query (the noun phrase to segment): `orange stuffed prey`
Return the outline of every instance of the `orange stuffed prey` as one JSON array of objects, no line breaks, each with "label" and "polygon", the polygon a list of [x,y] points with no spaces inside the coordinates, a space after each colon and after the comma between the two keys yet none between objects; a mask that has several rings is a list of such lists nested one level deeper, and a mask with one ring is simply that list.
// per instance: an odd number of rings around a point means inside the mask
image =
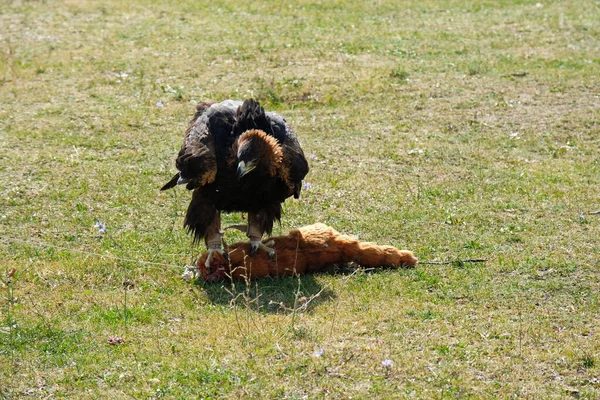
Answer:
[{"label": "orange stuffed prey", "polygon": [[219,254],[213,256],[209,270],[205,265],[208,252],[204,253],[197,262],[198,270],[205,281],[210,282],[231,278],[235,279],[271,276],[286,276],[326,270],[332,266],[350,263],[355,263],[365,267],[378,267],[382,266],[401,267],[411,267],[416,265],[418,261],[411,251],[399,250],[391,246],[382,246],[368,242],[361,242],[353,237],[341,234],[325,224],[317,223],[292,230],[288,235],[268,238],[264,241],[275,249],[275,257],[271,260],[266,252],[258,252],[250,257],[250,244],[246,242],[239,242],[228,246],[229,262]]}]

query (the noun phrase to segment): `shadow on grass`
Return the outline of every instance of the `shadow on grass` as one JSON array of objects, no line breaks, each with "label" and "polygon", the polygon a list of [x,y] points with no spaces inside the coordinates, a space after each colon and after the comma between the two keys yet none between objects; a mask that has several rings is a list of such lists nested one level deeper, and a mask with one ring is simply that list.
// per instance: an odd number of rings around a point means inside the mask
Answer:
[{"label": "shadow on grass", "polygon": [[297,277],[269,277],[255,279],[249,282],[242,281],[211,283],[206,283],[201,281],[197,283],[204,291],[211,302],[215,304],[226,305],[236,305],[244,307],[248,306],[257,312],[280,313],[290,312],[294,310],[310,311],[321,304],[328,302],[336,297],[334,292],[317,282],[314,275],[310,274]]},{"label": "shadow on grass", "polygon": [[329,288],[320,284],[314,277],[324,274],[345,277],[356,275],[355,279],[360,279],[367,275],[382,272],[388,270],[399,270],[392,267],[381,267],[374,269],[365,269],[355,264],[348,264],[344,265],[337,265],[326,270],[294,277],[267,277],[254,279],[248,283],[243,281],[208,283],[198,280],[197,284],[205,293],[207,297],[212,303],[226,306],[235,304],[244,307],[248,306],[257,312],[280,313],[290,312],[294,310],[309,311],[336,298],[336,294]]}]

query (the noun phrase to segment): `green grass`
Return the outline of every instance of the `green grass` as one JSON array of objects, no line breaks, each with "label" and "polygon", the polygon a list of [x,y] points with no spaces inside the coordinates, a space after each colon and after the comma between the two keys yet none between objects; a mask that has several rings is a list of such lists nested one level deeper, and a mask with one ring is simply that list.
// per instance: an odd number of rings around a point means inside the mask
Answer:
[{"label": "green grass", "polygon": [[[600,301],[600,215],[600,193],[599,7],[594,1],[422,1],[168,2],[70,2],[50,1],[4,1],[0,18],[0,399],[40,398],[600,398]],[[174,158],[196,101],[252,97],[284,115],[297,132],[312,167],[301,199],[286,202],[283,223],[275,234],[318,221],[363,239],[410,249],[424,262],[445,261],[450,264],[422,264],[413,270],[356,271],[230,284],[185,283],[179,276],[203,249],[192,245],[181,225],[189,194],[182,190],[158,192],[174,171]],[[108,226],[104,235],[93,226],[97,220]],[[240,222],[239,215],[226,216],[225,224]],[[459,261],[486,258],[485,264]],[[123,344],[108,344],[115,337],[124,339]],[[231,233],[229,241],[244,238]]]}]

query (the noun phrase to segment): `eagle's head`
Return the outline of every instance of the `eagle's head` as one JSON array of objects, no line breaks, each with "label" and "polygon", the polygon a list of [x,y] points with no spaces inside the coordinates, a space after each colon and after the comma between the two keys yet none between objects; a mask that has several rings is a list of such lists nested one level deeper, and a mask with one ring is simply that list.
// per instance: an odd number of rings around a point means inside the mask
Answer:
[{"label": "eagle's head", "polygon": [[258,129],[253,129],[245,132],[239,136],[234,147],[236,153],[237,165],[237,175],[239,179],[254,171],[257,173],[266,174],[270,176],[275,176],[282,163],[283,155],[281,146],[275,138]]}]

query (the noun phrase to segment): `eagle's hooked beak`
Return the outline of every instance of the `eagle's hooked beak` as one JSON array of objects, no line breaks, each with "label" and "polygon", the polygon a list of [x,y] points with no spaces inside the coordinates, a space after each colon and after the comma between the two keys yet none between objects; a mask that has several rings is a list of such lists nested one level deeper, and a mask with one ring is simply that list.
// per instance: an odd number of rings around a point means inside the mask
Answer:
[{"label": "eagle's hooked beak", "polygon": [[241,178],[256,168],[256,163],[255,161],[251,161],[247,163],[244,161],[240,161],[238,164],[237,171],[237,175],[238,179]]},{"label": "eagle's hooked beak", "polygon": [[180,176],[178,179],[176,184],[178,185],[187,184],[187,183],[191,181],[190,180],[189,178],[184,178]]}]

